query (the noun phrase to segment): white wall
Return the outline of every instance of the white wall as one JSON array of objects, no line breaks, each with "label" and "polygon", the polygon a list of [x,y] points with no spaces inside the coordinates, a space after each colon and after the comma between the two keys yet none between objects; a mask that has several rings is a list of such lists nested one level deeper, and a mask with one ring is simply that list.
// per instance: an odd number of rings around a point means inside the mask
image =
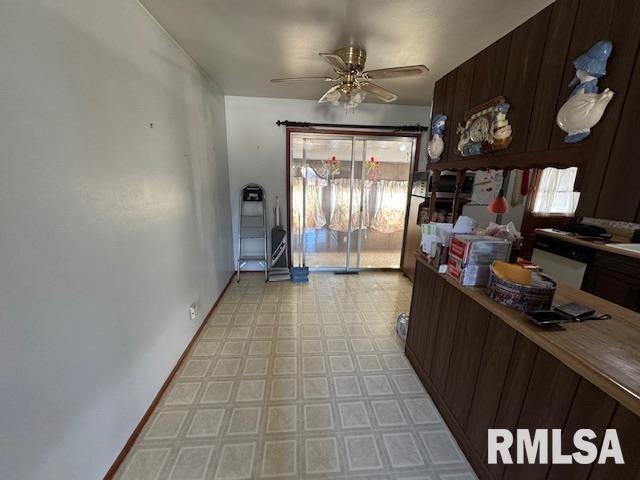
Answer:
[{"label": "white wall", "polygon": [[[225,96],[231,200],[234,230],[234,251],[237,250],[239,195],[240,188],[246,183],[260,183],[265,189],[268,197],[269,213],[269,225],[273,222],[273,202],[276,195],[280,197],[284,223],[286,226],[286,140],[285,127],[276,126],[276,120],[372,125],[427,125],[430,107],[364,103],[354,110],[347,113],[343,108],[307,100]],[[423,137],[422,147],[427,143]]]},{"label": "white wall", "polygon": [[[224,100],[217,88],[205,78],[186,55],[134,0],[7,0],[0,3],[0,477],[6,480],[87,480],[102,479],[232,273],[232,260]],[[189,319],[188,307],[194,300],[201,304],[196,320]]]}]

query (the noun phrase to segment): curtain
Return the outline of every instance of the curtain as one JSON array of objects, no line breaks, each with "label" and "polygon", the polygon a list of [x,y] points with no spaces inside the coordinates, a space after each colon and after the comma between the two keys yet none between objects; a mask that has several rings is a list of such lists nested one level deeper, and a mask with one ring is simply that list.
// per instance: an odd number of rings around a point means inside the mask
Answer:
[{"label": "curtain", "polygon": [[372,228],[382,233],[391,233],[403,230],[405,217],[408,185],[408,181],[402,181],[380,180],[377,184],[375,212]]},{"label": "curtain", "polygon": [[[326,224],[326,218],[322,209],[322,181],[315,177],[315,175],[311,171],[309,177],[314,177],[308,179],[306,187],[306,208],[305,229],[322,229]],[[292,211],[292,227],[293,233],[300,233],[301,229],[303,197],[303,177],[294,177]]]},{"label": "curtain", "polygon": [[544,169],[541,175],[535,198],[533,209],[533,213],[544,213],[574,215],[579,198],[579,192],[574,192],[574,185],[577,172],[577,167],[573,167],[565,169],[558,169],[549,167]]},{"label": "curtain", "polygon": [[[350,180],[345,178],[331,180],[331,211],[329,228],[335,231],[348,232],[350,197],[351,197]],[[362,210],[362,228],[365,229],[369,227],[369,196],[371,188],[371,181],[367,180],[363,184],[361,179],[355,179],[353,182],[353,193],[352,206],[351,227],[352,231],[358,230],[360,226],[360,213]],[[361,198],[363,198],[363,209],[360,208],[361,202]],[[364,197],[362,194],[364,187]]]}]

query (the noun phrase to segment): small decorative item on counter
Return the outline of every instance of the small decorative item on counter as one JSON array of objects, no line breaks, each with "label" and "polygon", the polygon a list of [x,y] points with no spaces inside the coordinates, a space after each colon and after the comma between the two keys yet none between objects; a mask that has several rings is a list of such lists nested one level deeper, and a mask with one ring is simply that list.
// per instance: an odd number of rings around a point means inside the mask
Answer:
[{"label": "small decorative item on counter", "polygon": [[591,128],[599,122],[614,94],[609,88],[605,88],[600,94],[598,90],[598,79],[605,75],[607,61],[612,51],[612,42],[604,40],[596,43],[584,54],[577,58],[573,63],[576,69],[576,74],[568,86],[573,89],[568,99],[561,107],[557,114],[556,120],[559,127],[568,134],[563,141],[569,143],[576,143],[589,136]]},{"label": "small decorative item on counter", "polygon": [[[537,272],[532,272],[531,285],[525,285],[507,280],[503,278],[496,272],[495,263],[490,267],[488,282],[486,288],[486,292],[489,298],[501,304],[521,311],[542,310],[546,310],[551,307],[557,284],[552,278]],[[497,270],[504,274],[499,266]]]},{"label": "small decorative item on counter", "polygon": [[336,176],[340,174],[340,161],[337,160],[335,155],[330,158],[322,161],[323,165],[323,174],[326,179],[332,179]]},{"label": "small decorative item on counter", "polygon": [[428,155],[434,163],[439,161],[440,157],[444,150],[443,134],[444,132],[446,122],[448,117],[442,113],[434,116],[432,121],[431,138],[427,146]]},{"label": "small decorative item on counter", "polygon": [[464,116],[465,126],[458,125],[457,132],[460,137],[457,148],[459,153],[464,157],[488,153],[497,150],[508,148],[512,138],[512,129],[506,117],[510,107],[504,97],[500,96],[486,102],[466,112]]},{"label": "small decorative item on counter", "polygon": [[451,241],[449,252],[449,256],[461,261],[466,264],[489,264],[495,260],[501,260],[505,261],[509,258],[511,247],[511,243],[507,240],[481,235],[454,235]]},{"label": "small decorative item on counter", "polygon": [[365,167],[369,180],[374,181],[378,180],[378,170],[381,162],[377,161],[374,156],[371,156],[370,159],[365,162]]}]

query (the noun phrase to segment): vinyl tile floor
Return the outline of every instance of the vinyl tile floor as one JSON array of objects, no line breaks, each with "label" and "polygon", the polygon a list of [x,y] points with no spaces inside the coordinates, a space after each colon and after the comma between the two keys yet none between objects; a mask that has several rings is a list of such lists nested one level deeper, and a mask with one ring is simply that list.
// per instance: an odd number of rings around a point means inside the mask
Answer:
[{"label": "vinyl tile floor", "polygon": [[411,282],[396,272],[371,272],[350,276],[313,272],[308,284],[266,283],[260,274],[242,273],[240,282],[231,284],[116,475],[117,480],[189,479],[237,480],[259,478],[472,480],[476,477],[403,353],[403,346],[393,329],[398,313],[410,310]]}]

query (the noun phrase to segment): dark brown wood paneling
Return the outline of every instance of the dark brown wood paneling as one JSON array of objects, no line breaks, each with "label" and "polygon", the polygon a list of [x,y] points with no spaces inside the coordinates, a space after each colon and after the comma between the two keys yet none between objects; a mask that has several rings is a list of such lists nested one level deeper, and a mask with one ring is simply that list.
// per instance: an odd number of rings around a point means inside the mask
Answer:
[{"label": "dark brown wood paneling", "polygon": [[548,148],[557,110],[557,102],[560,92],[564,92],[564,86],[562,82],[566,59],[578,5],[578,0],[558,0],[548,8],[552,9],[543,52],[535,93],[535,99],[532,107],[527,140],[526,151],[542,151]]},{"label": "dark brown wood paneling", "polygon": [[[433,95],[432,106],[432,117],[439,113],[443,113],[445,98],[447,87],[447,76],[445,75],[435,82]],[[429,125],[429,141],[431,138],[431,125]],[[428,165],[431,161],[430,157],[427,156]]]},{"label": "dark brown wood paneling", "polygon": [[469,415],[465,430],[468,437],[475,450],[482,458],[486,458],[487,446],[487,430],[493,427],[498,409],[503,386],[506,378],[510,360],[516,337],[516,332],[499,318],[492,316],[486,338],[477,381]]},{"label": "dark brown wood paneling", "polygon": [[447,151],[447,156],[442,159],[450,161],[461,158],[457,153],[457,145],[459,138],[456,132],[458,125],[464,123],[463,117],[465,112],[470,108],[470,96],[473,78],[475,56],[458,67],[457,71],[454,98],[450,117],[448,118],[447,128],[450,134],[449,139],[450,146]]},{"label": "dark brown wood paneling", "polygon": [[491,318],[491,314],[479,304],[465,296],[459,309],[446,384],[444,397],[451,411],[460,425],[465,426],[470,410],[488,328]]},{"label": "dark brown wood paneling", "polygon": [[[576,214],[582,216],[594,216],[598,204],[598,200],[623,105],[626,101],[626,95],[640,40],[640,3],[635,0],[582,0],[577,16],[563,80],[564,85],[568,84],[575,72],[572,61],[599,40],[607,39],[613,41],[613,52],[608,62],[606,76],[599,81],[600,90],[609,87],[615,94],[601,120],[593,129],[590,137],[580,143],[590,150],[589,160],[582,182],[582,190],[579,205]],[[564,133],[557,126],[552,136],[550,148],[563,146]],[[558,107],[563,103],[569,92],[567,87],[560,95]]]},{"label": "dark brown wood paneling", "polygon": [[619,125],[615,134],[615,138],[598,201],[596,212],[596,217],[634,222],[640,220],[637,216],[640,204],[640,165],[638,147],[638,132],[640,132],[640,61],[636,60],[635,68],[630,83],[630,88],[624,103]]},{"label": "dark brown wood paneling", "polygon": [[[562,442],[562,453],[572,453],[575,449],[573,445],[573,435],[577,430],[585,428],[593,430],[597,434],[596,445],[600,445],[604,431],[608,426],[617,404],[612,398],[586,380],[581,378],[578,387],[563,433]],[[547,480],[579,480],[588,478],[592,465],[581,465],[576,463],[571,465],[552,465]]]},{"label": "dark brown wood paneling", "polygon": [[543,10],[513,31],[502,93],[511,106],[508,116],[513,132],[512,141],[508,148],[501,153],[507,154],[525,151],[531,113],[537,85],[539,72],[552,6]]},{"label": "dark brown wood paneling", "polygon": [[627,409],[618,404],[611,422],[608,428],[616,430],[620,443],[625,463],[624,465],[617,465],[610,459],[604,464],[595,464],[589,477],[590,480],[597,480],[640,479],[640,418]]},{"label": "dark brown wood paneling", "polygon": [[473,78],[469,101],[471,107],[475,106],[494,97],[502,95],[506,65],[508,57],[512,37],[512,33],[509,33],[475,56],[475,61]]},{"label": "dark brown wood paneling", "polygon": [[462,300],[462,294],[454,287],[450,285],[445,285],[443,295],[435,339],[430,375],[434,388],[438,390],[441,394],[444,394],[449,364],[450,355],[458,314],[459,305]]},{"label": "dark brown wood paneling", "polygon": [[430,307],[427,313],[430,319],[425,333],[424,350],[420,358],[421,363],[426,372],[431,372],[431,367],[435,342],[437,327],[440,317],[440,311],[442,303],[443,292],[446,284],[445,280],[441,278],[434,272],[429,272],[435,277],[431,289],[428,293],[432,299],[430,303]]},{"label": "dark brown wood paneling", "polygon": [[454,102],[457,76],[457,69],[455,69],[446,76],[446,82],[442,110],[448,117],[443,139],[444,141],[444,150],[441,159],[448,158],[449,152],[451,145],[452,130],[450,120]]},{"label": "dark brown wood paneling", "polygon": [[[536,345],[520,334],[516,334],[515,340],[506,379],[503,386],[498,410],[494,424],[494,428],[503,428],[514,432],[517,426],[538,349]],[[494,478],[501,479],[505,466],[501,464],[489,465]]]},{"label": "dark brown wood paneling", "polygon": [[426,310],[425,302],[429,300],[429,295],[431,287],[433,283],[433,276],[419,261],[416,268],[416,277],[413,286],[412,299],[406,344],[412,349],[414,353],[419,354],[424,347],[424,343],[425,333],[429,319]]},{"label": "dark brown wood paneling", "polygon": [[[574,398],[580,377],[565,365],[542,349],[539,348],[517,427],[531,430],[539,428],[554,429],[562,429],[565,424],[569,410]],[[545,478],[550,465],[538,464],[525,464],[523,465],[509,465],[505,470],[505,478],[512,478],[521,480]]]}]

